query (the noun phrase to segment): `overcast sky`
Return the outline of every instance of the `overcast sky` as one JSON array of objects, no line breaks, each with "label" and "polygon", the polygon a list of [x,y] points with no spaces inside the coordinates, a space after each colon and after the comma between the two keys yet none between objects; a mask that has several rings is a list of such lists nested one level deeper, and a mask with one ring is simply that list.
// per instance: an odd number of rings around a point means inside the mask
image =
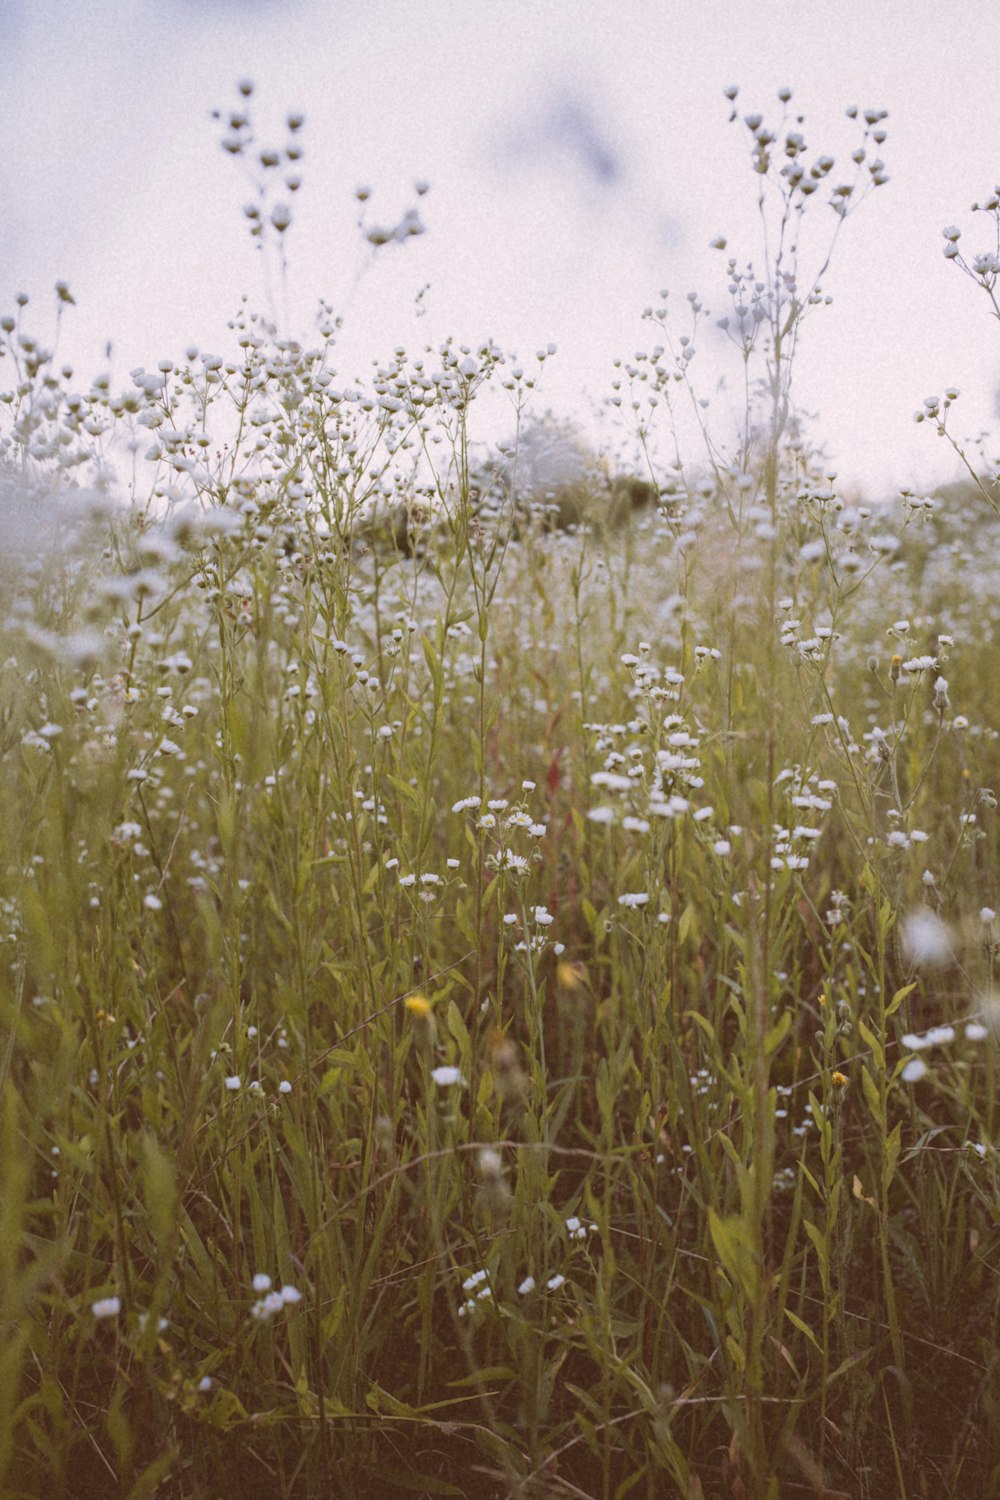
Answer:
[{"label": "overcast sky", "polygon": [[[474,345],[488,336],[526,360],[551,340],[558,345],[538,403],[562,415],[587,414],[609,394],[615,356],[630,358],[654,340],[640,313],[667,287],[679,310],[693,288],[719,316],[725,309],[725,260],[708,243],[722,233],[741,262],[759,251],[745,130],[728,124],[724,85],[740,84],[739,108],[777,117],[776,89],[791,86],[810,150],[844,157],[855,141],[845,105],[889,109],[884,157],[891,179],[847,221],[825,287],[836,301],[805,329],[797,392],[845,479],[861,480],[869,495],[931,484],[956,467],[913,410],[951,382],[961,388],[959,433],[990,426],[1000,374],[1000,330],[982,292],[943,259],[942,225],[964,225],[963,249],[990,249],[986,220],[968,210],[1000,180],[1000,13],[967,0],[793,0],[285,0],[0,0],[0,312],[24,289],[35,305],[34,331],[50,335],[53,282],[66,279],[78,303],[64,322],[59,349],[85,379],[106,365],[104,345],[112,340],[114,380],[191,345],[227,353],[225,324],[243,292],[265,310],[263,273],[240,210],[251,194],[236,162],[223,154],[210,110],[233,104],[237,77],[255,80],[254,119],[261,139],[281,146],[288,109],[305,112],[303,178],[288,244],[292,271],[287,332],[306,336],[320,295],[347,318],[339,373],[353,379],[371,358],[453,336]],[[356,185],[372,186],[367,221],[393,224],[412,203],[417,178],[432,185],[420,208],[428,234],[372,253],[357,229]],[[697,371],[714,397],[716,341],[706,340]]]}]

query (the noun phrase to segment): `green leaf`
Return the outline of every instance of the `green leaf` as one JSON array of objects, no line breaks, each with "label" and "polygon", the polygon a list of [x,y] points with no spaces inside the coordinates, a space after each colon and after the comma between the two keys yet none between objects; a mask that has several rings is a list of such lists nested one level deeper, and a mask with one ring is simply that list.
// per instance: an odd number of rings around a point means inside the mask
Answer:
[{"label": "green leaf", "polygon": [[416,808],[420,807],[421,799],[417,789],[401,778],[391,774],[387,774],[386,779],[402,798]]},{"label": "green leaf", "polygon": [[455,1001],[451,1000],[448,1006],[446,1018],[448,1030],[458,1045],[462,1069],[468,1075],[471,1066],[472,1050],[471,1038],[460,1011]]},{"label": "green leaf", "polygon": [[484,1383],[499,1380],[508,1380],[516,1378],[516,1371],[508,1365],[495,1365],[482,1368],[473,1373],[448,1381],[447,1386],[451,1389],[460,1389],[466,1387],[478,1386]]},{"label": "green leaf", "polygon": [[159,1455],[142,1471],[128,1492],[126,1500],[153,1500],[160,1488],[161,1484],[178,1458],[177,1450],[170,1450]]},{"label": "green leaf", "polygon": [[859,1020],[859,1031],[862,1038],[871,1051],[874,1060],[879,1071],[883,1071],[885,1067],[885,1054],[883,1044],[863,1020]]},{"label": "green leaf", "polygon": [[886,1009],[885,1014],[887,1018],[893,1015],[907,996],[916,988],[916,980],[896,991]]},{"label": "green leaf", "polygon": [[707,1017],[696,1011],[687,1011],[685,1014],[685,1019],[690,1019],[700,1028],[713,1044],[717,1044],[718,1040],[718,1035],[715,1026]]},{"label": "green leaf", "polygon": [[615,1489],[614,1500],[625,1500],[625,1496],[631,1492],[647,1475],[649,1471],[649,1463],[644,1463],[636,1469],[635,1473],[622,1480]]},{"label": "green leaf", "polygon": [[901,1147],[901,1121],[898,1121],[885,1141],[885,1154],[883,1166],[883,1182],[886,1189],[891,1184],[895,1173]]},{"label": "green leaf", "polygon": [[816,1225],[807,1220],[802,1220],[805,1230],[814,1248],[818,1263],[825,1298],[829,1296],[830,1283],[829,1270],[829,1249],[825,1237]]},{"label": "green leaf", "polygon": [[31,967],[42,973],[47,973],[56,967],[55,953],[57,948],[51,915],[47,910],[32,882],[25,880],[19,892],[25,932],[28,942]]},{"label": "green leaf", "polygon": [[764,1044],[765,1057],[769,1058],[778,1050],[787,1036],[792,1022],[792,1015],[791,1010],[785,1010],[774,1026],[770,1028],[765,1037]]},{"label": "green leaf", "polygon": [[873,1350],[870,1348],[847,1357],[842,1362],[829,1376],[827,1382],[827,1387],[831,1386],[838,1378],[869,1358]]},{"label": "green leaf", "polygon": [[882,1108],[878,1088],[867,1066],[862,1066],[862,1077],[863,1093],[871,1114],[876,1123],[881,1125],[882,1119]]},{"label": "green leaf", "polygon": [[822,1349],[820,1344],[810,1327],[798,1316],[786,1307],[785,1310],[785,1315],[789,1320],[800,1332],[804,1334],[817,1351],[822,1355]]},{"label": "green leaf", "polygon": [[574,1415],[574,1422],[579,1429],[585,1444],[596,1457],[600,1451],[596,1427],[581,1411],[577,1410]]},{"label": "green leaf", "polygon": [[162,1149],[158,1141],[150,1134],[145,1134],[142,1141],[142,1169],[144,1194],[150,1222],[156,1242],[162,1251],[174,1234],[176,1203],[176,1187],[174,1166]]},{"label": "green leaf", "polygon": [[[822,1196],[818,1181],[817,1180],[804,1162],[799,1162],[799,1168],[806,1180],[814,1190],[818,1196]],[[815,1118],[815,1108],[812,1116]]]},{"label": "green leaf", "polygon": [[393,1396],[377,1384],[373,1384],[366,1393],[365,1402],[369,1409],[377,1415],[386,1415],[405,1418],[417,1418],[419,1414],[415,1408]]},{"label": "green leaf", "polygon": [[724,1269],[732,1285],[739,1289],[748,1300],[752,1300],[757,1277],[753,1236],[749,1222],[743,1215],[731,1215],[724,1218],[709,1207],[709,1224],[712,1241]]},{"label": "green leaf", "polygon": [[822,1231],[813,1222],[803,1219],[803,1226],[815,1249],[821,1265],[827,1265],[829,1257],[828,1247]]},{"label": "green leaf", "polygon": [[400,1489],[421,1494],[465,1497],[466,1491],[447,1481],[412,1470],[403,1470],[389,1464],[366,1466],[366,1472],[384,1483],[388,1482]]},{"label": "green leaf", "polygon": [[436,701],[440,701],[443,694],[443,670],[440,657],[435,651],[428,636],[423,635],[423,653],[433,685],[433,696]]}]

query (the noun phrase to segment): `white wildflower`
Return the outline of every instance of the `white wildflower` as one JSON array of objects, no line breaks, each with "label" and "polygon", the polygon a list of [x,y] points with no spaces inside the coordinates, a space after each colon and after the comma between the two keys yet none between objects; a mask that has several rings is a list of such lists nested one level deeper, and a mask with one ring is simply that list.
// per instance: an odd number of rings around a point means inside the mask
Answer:
[{"label": "white wildflower", "polygon": [[464,1086],[466,1081],[459,1068],[448,1065],[442,1065],[433,1069],[430,1075],[435,1084],[443,1088],[451,1087],[457,1085]]},{"label": "white wildflower", "polygon": [[918,908],[908,913],[902,921],[902,944],[907,957],[915,966],[939,967],[948,963],[952,957],[952,945],[949,929],[942,919],[929,908]]}]

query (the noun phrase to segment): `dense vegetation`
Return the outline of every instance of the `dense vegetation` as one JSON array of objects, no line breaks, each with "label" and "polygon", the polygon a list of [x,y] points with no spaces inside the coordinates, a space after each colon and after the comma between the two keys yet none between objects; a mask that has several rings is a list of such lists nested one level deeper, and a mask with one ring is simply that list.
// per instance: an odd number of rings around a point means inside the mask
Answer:
[{"label": "dense vegetation", "polygon": [[[244,311],[232,324],[233,354],[165,360],[117,393],[100,377],[84,393],[17,315],[3,320],[0,928],[3,1083],[0,1146],[0,1471],[7,1496],[610,1496],[993,1495],[1000,1487],[997,1054],[998,746],[993,666],[1000,616],[990,475],[942,503],[908,493],[886,507],[847,502],[794,412],[791,360],[802,321],[824,298],[798,261],[805,205],[839,231],[848,207],[884,181],[882,111],[860,116],[856,179],[808,152],[783,90],[781,126],[746,117],[768,243],[755,269],[729,262],[728,327],[747,378],[745,416],[733,440],[708,432],[696,460],[661,461],[654,439],[691,392],[702,305],[690,303],[683,332],[651,308],[656,344],[616,376],[644,484],[616,489],[557,423],[530,420],[531,377],[492,346],[393,355],[364,392],[339,385],[332,314],[309,349]],[[489,382],[508,388],[515,434],[503,463],[475,458],[476,400]],[[519,449],[572,452],[543,483],[519,479]],[[922,409],[947,440],[951,394]],[[284,236],[265,195],[251,227]],[[956,256],[991,296],[997,270]]]}]

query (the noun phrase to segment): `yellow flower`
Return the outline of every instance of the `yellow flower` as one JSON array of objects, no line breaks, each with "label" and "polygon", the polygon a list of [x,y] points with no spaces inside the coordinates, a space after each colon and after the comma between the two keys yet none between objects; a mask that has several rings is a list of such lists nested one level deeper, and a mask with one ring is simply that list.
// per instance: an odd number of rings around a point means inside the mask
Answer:
[{"label": "yellow flower", "polygon": [[431,1002],[422,994],[418,993],[405,998],[404,1005],[416,1019],[426,1020],[431,1016],[432,1010]]},{"label": "yellow flower", "polygon": [[558,985],[563,989],[570,991],[576,991],[585,984],[586,976],[586,970],[582,963],[562,960],[557,965],[556,976]]},{"label": "yellow flower", "polygon": [[835,1071],[832,1075],[831,1082],[835,1089],[845,1089],[848,1085],[848,1077],[839,1071]]}]

